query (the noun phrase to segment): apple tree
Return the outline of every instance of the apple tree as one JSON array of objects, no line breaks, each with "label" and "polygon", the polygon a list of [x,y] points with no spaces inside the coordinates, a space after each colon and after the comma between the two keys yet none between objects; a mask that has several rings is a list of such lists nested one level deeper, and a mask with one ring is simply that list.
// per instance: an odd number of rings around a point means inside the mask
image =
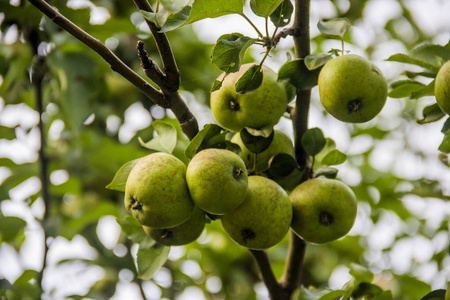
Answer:
[{"label": "apple tree", "polygon": [[412,4],[406,1],[268,0],[132,0],[13,0],[0,2],[0,299],[119,299],[124,298],[173,299],[450,299],[450,224],[450,162],[450,48],[448,23],[431,32],[422,28],[416,7],[438,7],[436,3]]}]

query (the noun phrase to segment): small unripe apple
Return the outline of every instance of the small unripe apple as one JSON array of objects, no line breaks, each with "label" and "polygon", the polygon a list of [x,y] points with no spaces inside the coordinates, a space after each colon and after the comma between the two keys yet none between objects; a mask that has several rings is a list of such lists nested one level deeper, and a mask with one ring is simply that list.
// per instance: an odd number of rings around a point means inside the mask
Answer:
[{"label": "small unripe apple", "polygon": [[259,176],[250,176],[248,180],[248,190],[246,199],[240,206],[230,213],[224,215],[221,219],[223,227],[229,236],[237,243],[242,246],[252,249],[265,249],[274,246],[282,240],[289,230],[292,218],[292,207],[287,194],[277,183],[265,177]]},{"label": "small unripe apple", "polygon": [[190,197],[186,181],[186,167],[184,163],[173,155],[166,153],[153,153],[142,158],[138,161],[129,174],[126,184],[124,201],[126,209],[143,225],[158,228],[167,228],[176,226],[186,221],[191,214],[194,208],[194,204]]},{"label": "small unripe apple", "polygon": [[435,94],[436,100],[439,106],[446,114],[450,114],[450,61],[447,61],[440,69],[436,77],[435,82]]},{"label": "small unripe apple", "polygon": [[319,244],[326,243],[342,237],[348,233],[354,224],[357,212],[357,201],[354,193],[347,185],[335,179],[315,178],[302,183],[295,188],[290,194],[290,198],[293,206],[293,218],[291,227],[295,233],[306,241]]},{"label": "small unripe apple", "polygon": [[360,56],[352,54],[347,54],[332,59],[325,64],[319,74],[318,83],[320,99],[326,111],[340,121],[352,123],[360,123],[369,121],[379,114],[386,102],[388,88],[386,80],[381,72],[376,66]]},{"label": "small unripe apple", "polygon": [[248,181],[247,169],[240,156],[229,150],[209,148],[198,152],[189,163],[187,169],[186,177],[189,190],[192,199],[197,206],[208,213],[219,215],[228,213],[232,211],[244,201],[247,193]]},{"label": "small unripe apple", "polygon": [[167,246],[176,246],[185,245],[195,241],[200,236],[204,229],[206,221],[206,216],[204,212],[200,209],[196,207],[191,215],[188,220],[177,226],[170,228],[166,228],[162,229],[143,226],[144,231],[152,238],[157,242]]},{"label": "small unripe apple", "polygon": [[[273,126],[278,123],[285,111],[290,97],[286,91],[285,83],[277,82],[277,75],[273,70],[266,66],[262,66],[263,77],[263,81],[260,87],[251,93],[241,94],[236,93],[235,84],[240,77],[247,71],[252,64],[241,65],[239,72],[229,74],[225,79],[220,89],[211,93],[211,110],[218,124],[232,131],[239,132],[245,127],[256,129],[260,129],[269,126]],[[217,79],[222,80],[224,73]]]},{"label": "small unripe apple", "polygon": [[239,145],[241,149],[241,157],[249,170],[255,168],[255,172],[260,172],[266,170],[269,166],[269,161],[274,154],[282,153],[286,153],[294,157],[294,147],[292,141],[288,135],[281,130],[275,129],[274,137],[271,143],[267,149],[260,153],[256,154],[256,166],[255,163],[255,154],[250,151],[244,144],[240,136],[240,133],[236,133],[231,139],[231,142],[235,143]]}]

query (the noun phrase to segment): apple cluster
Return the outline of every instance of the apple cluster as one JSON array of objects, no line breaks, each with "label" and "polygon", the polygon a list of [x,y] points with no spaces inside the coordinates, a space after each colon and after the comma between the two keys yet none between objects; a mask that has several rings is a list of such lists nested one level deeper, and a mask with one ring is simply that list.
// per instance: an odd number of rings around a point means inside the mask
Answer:
[{"label": "apple cluster", "polygon": [[[236,132],[230,141],[241,148],[240,155],[227,149],[208,148],[197,152],[187,166],[179,159],[169,153],[152,153],[140,159],[132,169],[127,179],[124,200],[126,208],[143,226],[146,233],[159,243],[171,246],[188,244],[196,240],[210,220],[220,219],[223,228],[230,238],[238,244],[251,249],[267,249],[279,243],[291,229],[299,236],[309,242],[321,244],[335,240],[347,234],[353,226],[356,217],[357,205],[356,197],[349,187],[337,179],[319,178],[310,179],[290,189],[283,188],[282,184],[266,176],[270,161],[275,155],[282,153],[294,157],[294,147],[291,139],[282,130],[274,130],[272,140],[265,150],[254,152],[246,146],[241,135],[244,128],[258,130],[265,128],[271,128],[278,123],[288,104],[289,97],[286,85],[277,81],[276,73],[267,67],[261,68],[264,75],[262,85],[254,91],[243,95],[236,93],[235,84],[239,77],[250,65],[244,65],[239,72],[226,77],[221,88],[211,94],[211,109],[218,123],[223,127]],[[356,112],[367,118],[366,105],[366,98],[355,94],[363,102],[358,105],[363,110]],[[372,71],[375,67],[370,66],[370,77],[380,73]],[[359,64],[359,59],[348,56],[353,59]],[[366,78],[364,82],[370,82],[370,78]]]},{"label": "apple cluster", "polygon": [[353,225],[356,214],[356,199],[351,189],[338,180],[319,178],[309,180],[296,187],[289,195],[278,183],[266,177],[258,175],[248,176],[247,169],[242,158],[230,150],[210,148],[198,152],[186,167],[184,163],[173,155],[165,153],[154,153],[141,158],[129,174],[125,192],[125,207],[143,226],[145,232],[159,243],[170,246],[184,245],[195,241],[203,231],[209,219],[220,219],[225,232],[238,244],[251,249],[266,249],[279,243],[291,228],[300,236],[307,241],[315,243],[325,243],[341,237],[348,233]]}]

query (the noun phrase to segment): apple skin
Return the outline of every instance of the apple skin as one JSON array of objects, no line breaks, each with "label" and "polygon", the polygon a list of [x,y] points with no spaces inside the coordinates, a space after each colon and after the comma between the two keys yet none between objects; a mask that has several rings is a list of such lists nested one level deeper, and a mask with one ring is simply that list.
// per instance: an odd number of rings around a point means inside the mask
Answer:
[{"label": "apple skin", "polygon": [[247,193],[248,181],[247,170],[244,163],[238,154],[228,150],[211,148],[198,152],[193,158],[188,165],[186,175],[187,182],[190,194],[194,202],[198,207],[207,212],[212,214],[219,215],[229,213],[241,204],[245,199]]},{"label": "apple skin", "polygon": [[[228,75],[224,80],[221,88],[211,93],[211,110],[218,124],[223,127],[232,131],[239,132],[245,127],[256,129],[260,129],[269,126],[273,126],[278,123],[281,117],[285,112],[290,96],[287,91],[285,84],[277,81],[277,75],[273,70],[266,66],[262,66],[263,76],[263,81],[260,87],[251,93],[243,94],[237,94],[235,88],[235,84],[240,77],[253,64],[246,64],[241,66],[239,71]],[[222,80],[224,74],[219,76],[218,80]]]},{"label": "apple skin", "polygon": [[435,94],[436,100],[439,106],[445,114],[450,114],[450,61],[447,61],[440,69],[436,77],[435,82]]},{"label": "apple skin", "polygon": [[176,226],[186,221],[191,214],[194,208],[194,204],[189,194],[186,179],[186,167],[184,163],[173,155],[166,153],[152,153],[140,159],[130,172],[126,183],[124,203],[127,210],[143,225],[158,228],[168,228]]},{"label": "apple skin", "polygon": [[203,231],[205,227],[206,221],[206,216],[204,212],[196,206],[193,212],[186,222],[171,228],[154,228],[146,226],[143,226],[144,231],[153,239],[157,242],[164,245],[169,246],[179,246],[188,244],[195,241],[200,236]]},{"label": "apple skin", "polygon": [[348,233],[353,226],[356,218],[357,210],[357,202],[356,197],[352,190],[345,184],[340,181],[334,179],[320,178],[315,178],[299,184],[290,194],[293,210],[293,218],[291,227],[296,234],[306,241],[313,243],[320,244],[326,243],[342,237]]},{"label": "apple skin", "polygon": [[292,218],[292,205],[286,192],[275,182],[265,177],[259,176],[250,176],[248,180],[249,185],[246,199],[239,207],[230,213],[223,215],[221,219],[222,225],[228,235],[239,245],[252,249],[267,249],[277,244],[282,240],[289,230]]},{"label": "apple skin", "polygon": [[374,65],[359,55],[351,54],[341,56],[337,57],[327,62],[319,73],[318,82],[320,99],[326,111],[340,121],[352,123],[362,123],[370,120],[380,113],[385,104],[387,97],[388,86],[386,80],[380,70]]},{"label": "apple skin", "polygon": [[[256,166],[255,171],[258,173],[267,170],[269,166],[268,164],[271,157],[279,153],[286,153],[295,158],[293,143],[289,136],[281,130],[275,129],[274,136],[273,140],[269,147],[262,152],[256,155]],[[241,157],[248,169],[253,169],[255,161],[255,157],[254,153],[249,150],[244,144],[240,136],[240,133],[236,133],[231,139],[231,142],[239,145],[241,149]]]}]

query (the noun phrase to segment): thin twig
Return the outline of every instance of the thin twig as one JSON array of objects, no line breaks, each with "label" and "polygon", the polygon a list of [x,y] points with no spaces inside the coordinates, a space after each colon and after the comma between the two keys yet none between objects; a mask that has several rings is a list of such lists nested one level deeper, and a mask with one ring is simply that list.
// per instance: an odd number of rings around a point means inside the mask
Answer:
[{"label": "thin twig", "polygon": [[159,86],[164,86],[166,80],[165,76],[159,67],[148,55],[145,49],[144,48],[144,44],[142,41],[138,41],[137,45],[138,55],[141,62],[141,66],[145,74],[154,82]]},{"label": "thin twig", "polygon": [[273,37],[273,43],[274,47],[279,43],[282,38],[285,38],[289,36],[294,36],[294,37],[299,33],[299,29],[295,27],[288,27],[290,28],[286,28],[281,31]]},{"label": "thin twig", "polygon": [[41,194],[44,204],[44,214],[41,221],[41,225],[43,229],[44,241],[44,249],[42,261],[42,268],[38,275],[37,285],[43,294],[43,286],[42,288],[43,275],[46,268],[47,258],[49,247],[47,243],[47,239],[46,224],[49,218],[51,202],[50,201],[49,187],[48,168],[49,160],[46,154],[46,141],[44,128],[42,120],[43,112],[43,100],[42,85],[43,79],[48,69],[47,68],[46,62],[44,57],[35,56],[35,60],[32,69],[31,77],[35,92],[36,106],[39,116],[38,126],[40,134],[40,147],[38,152],[40,167]]},{"label": "thin twig", "polygon": [[[174,92],[178,91],[180,84],[180,72],[177,66],[175,58],[166,34],[159,32],[159,28],[153,23],[145,18],[147,25],[152,33],[163,64],[164,72],[167,78],[168,85],[166,89],[168,92]],[[151,6],[147,0],[133,0],[138,9],[150,12],[153,12]]]}]

